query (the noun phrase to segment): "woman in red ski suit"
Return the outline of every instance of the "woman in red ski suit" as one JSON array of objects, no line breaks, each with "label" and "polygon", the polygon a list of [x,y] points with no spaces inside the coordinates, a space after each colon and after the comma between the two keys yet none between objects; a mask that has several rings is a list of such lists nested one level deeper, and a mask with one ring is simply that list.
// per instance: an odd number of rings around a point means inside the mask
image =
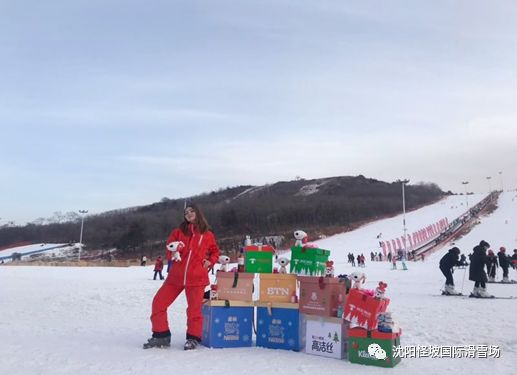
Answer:
[{"label": "woman in red ski suit", "polygon": [[175,241],[182,241],[185,246],[179,249],[181,260],[173,264],[164,283],[153,298],[151,319],[153,332],[152,337],[144,346],[144,348],[169,346],[171,334],[169,328],[167,317],[167,309],[184,289],[187,301],[187,328],[185,350],[194,349],[201,340],[203,320],[202,309],[204,290],[209,283],[208,272],[218,260],[220,253],[214,235],[210,230],[205,217],[196,205],[190,204],[184,209],[184,220],[178,228],[174,229],[167,239],[166,245]]}]

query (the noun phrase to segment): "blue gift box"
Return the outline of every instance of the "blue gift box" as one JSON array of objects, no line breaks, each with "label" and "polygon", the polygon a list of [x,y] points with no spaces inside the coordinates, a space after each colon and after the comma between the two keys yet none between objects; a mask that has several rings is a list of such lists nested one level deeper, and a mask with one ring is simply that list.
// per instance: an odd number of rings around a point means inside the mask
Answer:
[{"label": "blue gift box", "polygon": [[208,347],[218,348],[241,347],[248,347],[252,346],[252,327],[254,316],[254,306],[252,302],[232,301],[217,301],[213,300],[205,303],[202,308],[203,320],[203,325],[202,344]]},{"label": "blue gift box", "polygon": [[298,303],[257,303],[257,322],[256,345],[267,348],[300,351],[300,332]]}]

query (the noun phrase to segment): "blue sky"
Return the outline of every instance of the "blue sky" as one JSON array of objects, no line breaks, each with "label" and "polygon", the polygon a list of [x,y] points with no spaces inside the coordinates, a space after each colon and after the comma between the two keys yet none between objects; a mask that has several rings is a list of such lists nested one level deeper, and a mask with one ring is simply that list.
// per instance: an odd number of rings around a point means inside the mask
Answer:
[{"label": "blue sky", "polygon": [[22,223],[61,212],[87,209],[92,213],[155,202],[163,197],[176,198],[242,184],[264,184],[285,180],[359,174],[389,182],[401,178],[437,183],[442,189],[463,192],[461,181],[470,180],[469,191],[488,191],[488,175],[493,188],[500,187],[502,177],[505,188],[517,188],[516,164],[517,156],[517,3],[509,1],[303,1],[171,1],[20,1],[0,1],[0,124],[2,143],[0,150],[0,225],[8,220]]}]

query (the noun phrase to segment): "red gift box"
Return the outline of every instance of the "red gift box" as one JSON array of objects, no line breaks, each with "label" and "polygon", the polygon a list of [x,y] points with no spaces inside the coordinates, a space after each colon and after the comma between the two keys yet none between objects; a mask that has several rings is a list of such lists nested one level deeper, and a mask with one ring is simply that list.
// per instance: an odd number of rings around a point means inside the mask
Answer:
[{"label": "red gift box", "polygon": [[350,322],[351,327],[360,327],[365,329],[372,330],[377,328],[377,314],[381,312],[385,312],[389,304],[390,300],[386,298],[382,299],[378,299],[370,295],[359,289],[352,288],[348,294],[344,310],[344,319]]},{"label": "red gift box", "polygon": [[245,246],[243,250],[246,251],[256,251],[275,252],[275,249],[270,245],[247,245],[249,246]]},{"label": "red gift box", "polygon": [[348,331],[348,337],[367,338],[371,338],[385,340],[393,340],[402,335],[402,329],[397,332],[385,333],[387,332],[381,332],[377,330],[368,331],[364,329],[360,328],[350,328]]}]

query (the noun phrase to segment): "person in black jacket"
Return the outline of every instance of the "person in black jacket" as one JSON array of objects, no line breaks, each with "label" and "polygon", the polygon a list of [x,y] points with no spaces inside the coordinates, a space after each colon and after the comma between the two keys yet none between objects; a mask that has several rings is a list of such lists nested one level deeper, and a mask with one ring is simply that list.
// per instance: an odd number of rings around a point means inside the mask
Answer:
[{"label": "person in black jacket", "polygon": [[495,282],[496,273],[499,266],[498,261],[498,259],[494,252],[490,249],[488,250],[487,259],[487,265],[486,263],[487,269],[488,281],[491,282]]},{"label": "person in black jacket", "polygon": [[514,253],[511,257],[511,263],[513,268],[517,268],[517,249],[513,249]]},{"label": "person in black jacket", "polygon": [[460,257],[460,262],[459,260],[460,266],[461,267],[465,267],[469,265],[469,264],[466,259],[466,256],[463,254],[461,254]]},{"label": "person in black jacket", "polygon": [[471,261],[469,269],[469,280],[474,281],[475,285],[473,291],[471,295],[474,297],[487,298],[494,297],[488,294],[486,289],[487,275],[484,269],[487,262],[487,257],[486,252],[490,245],[486,241],[482,240],[479,245],[475,246],[473,249],[473,253],[471,257]]},{"label": "person in black jacket", "polygon": [[446,278],[445,286],[443,294],[450,295],[456,295],[461,294],[455,290],[454,285],[453,275],[452,274],[454,266],[459,266],[460,264],[459,259],[460,249],[456,247],[452,247],[440,260],[439,265],[440,269]]},{"label": "person in black jacket", "polygon": [[508,277],[508,270],[511,264],[511,263],[506,255],[506,251],[505,247],[500,247],[500,249],[497,255],[498,256],[499,264],[503,271],[503,278],[502,282],[505,283],[509,283],[510,281]]}]

